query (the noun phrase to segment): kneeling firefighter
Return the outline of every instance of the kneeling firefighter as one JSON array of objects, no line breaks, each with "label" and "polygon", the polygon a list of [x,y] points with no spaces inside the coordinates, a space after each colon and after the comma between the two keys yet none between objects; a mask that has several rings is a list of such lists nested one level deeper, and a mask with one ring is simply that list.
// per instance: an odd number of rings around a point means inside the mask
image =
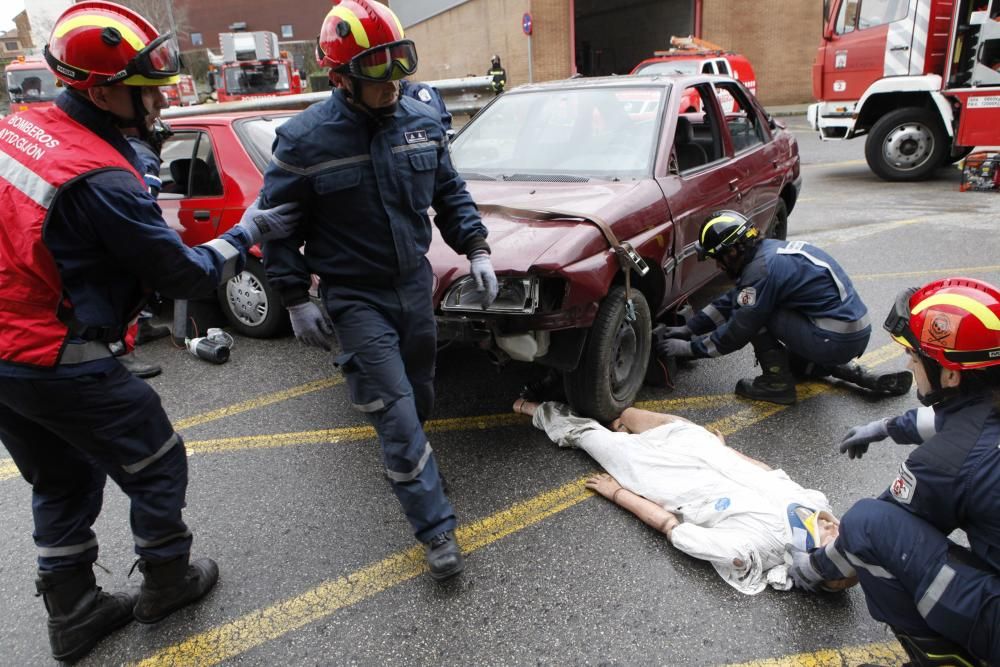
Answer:
[{"label": "kneeling firefighter", "polygon": [[[793,562],[790,572],[799,586],[811,590],[830,576],[858,576],[872,617],[890,626],[915,665],[1000,665],[1000,492],[1000,290],[974,278],[950,278],[901,292],[884,326],[906,350],[920,400],[926,406],[894,418],[851,429],[839,448],[855,457],[864,452],[870,444],[890,436],[897,442],[917,444],[881,496],[858,501],[842,518],[838,539],[825,547],[808,552],[787,546]],[[964,530],[971,549],[952,542],[947,537],[957,529]]]},{"label": "kneeling firefighter", "polygon": [[809,243],[760,238],[758,230],[741,213],[726,210],[711,214],[702,227],[698,249],[699,261],[713,259],[735,283],[735,287],[679,326],[660,325],[654,329],[654,346],[660,355],[688,358],[716,357],[731,353],[751,343],[763,374],[752,380],[739,380],[734,393],[747,398],[790,405],[796,402],[795,378],[835,377],[880,395],[901,395],[907,393],[913,381],[909,372],[875,375],[851,360],[864,354],[871,332],[867,309],[846,273],[830,255]]},{"label": "kneeling firefighter", "polygon": [[[144,138],[167,101],[158,87],[177,83],[179,66],[175,43],[131,9],[103,0],[90,0],[70,6],[57,20],[44,53],[49,67],[66,87],[52,107],[11,115],[0,121],[0,132],[9,139],[0,143],[0,247],[17,252],[0,252],[0,438],[25,480],[32,484],[33,536],[38,552],[37,590],[45,603],[52,656],[71,662],[88,653],[102,637],[133,619],[151,624],[205,595],[218,580],[217,563],[207,558],[189,560],[193,537],[182,517],[188,478],[185,448],[151,386],[129,374],[108,347],[121,339],[154,290],[172,299],[211,295],[219,284],[241,270],[249,248],[265,239],[289,234],[294,227],[294,206],[263,211],[253,204],[235,227],[208,243],[189,249],[165,222],[156,201],[144,183],[140,160],[124,134],[136,130]],[[93,567],[99,552],[93,525],[101,511],[105,483],[109,476],[130,499],[130,524],[143,583],[139,592],[106,593],[97,586]]]}]

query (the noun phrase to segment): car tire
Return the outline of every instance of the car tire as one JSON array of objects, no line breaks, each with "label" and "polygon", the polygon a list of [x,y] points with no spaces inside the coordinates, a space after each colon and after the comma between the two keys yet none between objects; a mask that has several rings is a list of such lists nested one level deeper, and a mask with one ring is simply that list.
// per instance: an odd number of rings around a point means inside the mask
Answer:
[{"label": "car tire", "polygon": [[951,150],[950,141],[938,115],[929,109],[910,107],[893,111],[881,117],[872,127],[865,145],[865,156],[869,166],[876,175],[887,181],[916,181],[926,179],[938,168]]},{"label": "car tire", "polygon": [[287,332],[289,324],[287,312],[281,304],[279,296],[267,280],[264,268],[261,261],[254,257],[248,257],[244,270],[218,288],[217,295],[221,309],[235,331],[243,335],[254,338],[270,338]]},{"label": "car tire", "polygon": [[626,321],[625,287],[620,285],[612,288],[602,302],[588,335],[581,361],[575,370],[565,373],[564,383],[568,401],[575,411],[602,422],[608,422],[619,416],[624,409],[631,406],[644,382],[651,346],[651,314],[645,297],[637,289],[632,289],[632,298],[636,315],[635,322]]},{"label": "car tire", "polygon": [[787,235],[788,213],[787,206],[782,198],[779,197],[769,228],[767,237],[785,241]]}]

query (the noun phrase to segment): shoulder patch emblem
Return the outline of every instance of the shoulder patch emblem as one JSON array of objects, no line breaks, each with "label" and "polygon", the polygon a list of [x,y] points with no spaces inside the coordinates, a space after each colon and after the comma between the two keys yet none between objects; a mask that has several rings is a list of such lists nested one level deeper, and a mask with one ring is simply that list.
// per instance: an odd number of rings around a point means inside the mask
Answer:
[{"label": "shoulder patch emblem", "polygon": [[424,130],[418,130],[416,131],[409,131],[404,133],[404,137],[407,143],[408,144],[412,144],[426,142],[428,141],[427,132]]},{"label": "shoulder patch emblem", "polygon": [[909,505],[915,493],[917,485],[917,478],[910,472],[905,463],[901,463],[898,475],[890,486],[890,491],[896,501],[902,504]]},{"label": "shoulder patch emblem", "polygon": [[739,292],[736,298],[736,306],[753,306],[756,302],[756,289],[753,287],[746,287]]},{"label": "shoulder patch emblem", "polygon": [[417,94],[418,98],[423,102],[428,103],[431,101],[432,97],[430,93],[427,89],[420,89]]}]

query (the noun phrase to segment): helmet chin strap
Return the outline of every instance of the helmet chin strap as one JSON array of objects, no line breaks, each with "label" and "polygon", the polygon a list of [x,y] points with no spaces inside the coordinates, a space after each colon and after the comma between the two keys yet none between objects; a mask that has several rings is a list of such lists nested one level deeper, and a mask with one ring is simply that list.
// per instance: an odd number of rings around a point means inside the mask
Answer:
[{"label": "helmet chin strap", "polygon": [[921,354],[920,359],[929,382],[931,386],[931,390],[925,394],[917,391],[918,399],[923,406],[930,407],[939,403],[959,393],[957,388],[946,388],[942,386],[940,380],[942,367],[937,362],[930,358]]},{"label": "helmet chin strap", "polygon": [[[350,88],[344,88],[348,101],[371,117],[376,120],[381,120],[393,116],[397,109],[400,92],[397,88],[396,99],[392,104],[377,108],[370,107],[362,101],[363,96],[361,91],[361,87],[368,84],[365,80],[354,77],[350,77],[352,84]],[[352,89],[357,90],[356,96]]]},{"label": "helmet chin strap", "polygon": [[111,115],[116,126],[123,129],[134,129],[138,132],[138,137],[143,141],[148,143],[150,139],[150,129],[147,125],[146,120],[150,112],[145,106],[142,99],[142,91],[140,86],[128,86],[133,110],[133,117],[129,119],[112,114]]}]

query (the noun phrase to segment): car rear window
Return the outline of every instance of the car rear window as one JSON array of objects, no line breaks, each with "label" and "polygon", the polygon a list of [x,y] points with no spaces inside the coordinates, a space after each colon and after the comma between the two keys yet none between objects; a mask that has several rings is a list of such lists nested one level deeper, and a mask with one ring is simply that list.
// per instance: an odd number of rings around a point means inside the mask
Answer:
[{"label": "car rear window", "polygon": [[459,171],[468,178],[553,181],[620,180],[647,177],[651,174],[653,157],[659,131],[666,87],[629,87],[532,90],[503,95],[473,119],[456,138],[452,147],[452,159]]},{"label": "car rear window", "polygon": [[262,173],[270,160],[277,129],[292,116],[290,114],[283,116],[264,116],[245,119],[235,124],[235,129],[243,144],[251,158]]}]

